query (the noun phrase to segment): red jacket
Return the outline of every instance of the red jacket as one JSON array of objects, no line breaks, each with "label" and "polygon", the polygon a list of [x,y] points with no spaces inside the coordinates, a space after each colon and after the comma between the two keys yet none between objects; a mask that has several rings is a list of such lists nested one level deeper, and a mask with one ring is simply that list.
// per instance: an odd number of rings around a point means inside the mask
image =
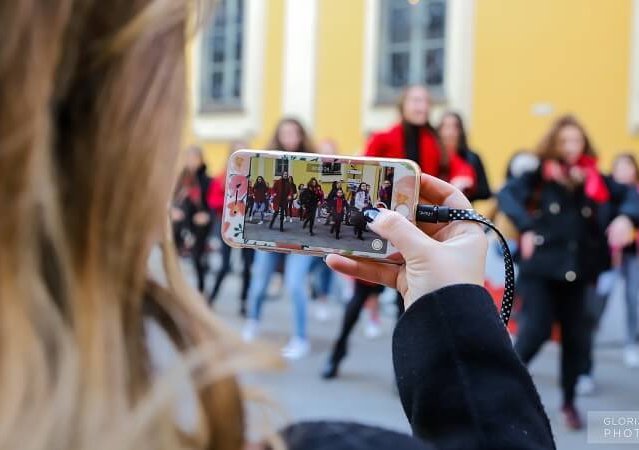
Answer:
[{"label": "red jacket", "polygon": [[[365,152],[365,156],[383,157],[390,158],[406,158],[405,141],[403,128],[401,124],[397,124],[388,130],[374,134],[369,140]],[[439,176],[439,170],[441,154],[441,150],[435,135],[430,131],[425,128],[421,132],[420,155],[421,168],[423,172],[435,176]]]},{"label": "red jacket", "polygon": [[225,195],[225,185],[226,181],[224,173],[218,176],[213,178],[207,193],[207,201],[208,205],[217,215],[221,215],[224,207]]},{"label": "red jacket", "polygon": [[280,208],[280,201],[286,202],[294,193],[294,186],[290,182],[290,178],[283,182],[282,178],[275,180],[271,191],[273,198],[273,206],[276,211]]}]

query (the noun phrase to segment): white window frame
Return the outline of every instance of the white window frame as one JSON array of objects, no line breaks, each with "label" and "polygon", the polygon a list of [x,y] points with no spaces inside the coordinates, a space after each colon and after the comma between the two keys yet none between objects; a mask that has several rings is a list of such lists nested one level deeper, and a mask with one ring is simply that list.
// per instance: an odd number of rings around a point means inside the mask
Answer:
[{"label": "white window frame", "polygon": [[[392,50],[408,53],[411,64],[407,78],[409,84],[416,80],[420,80],[422,75],[424,51],[434,48],[442,48],[444,52],[444,65],[446,50],[446,29],[442,38],[425,38],[410,40],[406,42],[396,43],[389,42],[390,38],[389,20],[383,20],[380,16],[378,38],[379,42],[378,47],[377,88],[377,101],[381,103],[393,103],[396,97],[395,88],[385,89],[380,80],[391,71],[390,62],[383,59],[394,53]],[[401,0],[404,9],[409,11],[411,26],[424,19],[423,15],[427,13],[429,4],[433,0],[421,0],[419,4],[411,6],[407,0]],[[444,96],[444,78],[441,85],[431,87],[431,92],[436,99]],[[391,10],[392,3],[384,4],[380,1],[380,7],[388,14]],[[448,8],[445,0],[442,0],[443,5],[447,12]],[[443,78],[447,74],[443,66]],[[417,30],[418,34],[422,30]]]},{"label": "white window frame", "polygon": [[[228,11],[225,27],[225,45],[224,52],[225,56],[233,55],[233,59],[227,59],[222,62],[216,62],[209,60],[212,49],[209,45],[215,26],[212,24],[202,30],[201,55],[201,71],[206,72],[207,80],[200,79],[200,110],[204,112],[233,111],[242,110],[243,94],[240,80],[240,94],[238,98],[234,98],[235,78],[235,72],[238,63],[234,57],[235,48],[237,39],[237,32],[241,30],[241,38],[243,43],[246,30],[245,15],[244,13],[239,25],[233,22],[237,13],[238,4],[244,0],[226,0]],[[219,73],[221,67],[223,76],[223,88],[224,94],[221,100],[212,99],[210,85],[211,81],[210,77],[214,71],[216,65]],[[241,70],[241,77],[245,76],[244,56],[242,52],[239,63]]]},{"label": "white window frame", "polygon": [[243,55],[242,106],[241,110],[226,111],[222,110],[208,112],[203,110],[201,102],[202,46],[202,30],[195,36],[191,50],[191,89],[192,129],[194,135],[197,139],[208,140],[220,140],[249,139],[258,134],[261,128],[263,96],[263,68],[266,36],[266,26],[267,2],[263,0],[244,0],[244,14]]},{"label": "white window frame", "polygon": [[[475,11],[477,0],[447,0],[445,50],[444,98],[439,100],[434,106],[432,116],[433,121],[437,121],[445,108],[451,108],[461,112],[468,127],[472,127],[472,90],[474,59]],[[379,104],[377,90],[379,47],[381,0],[366,0],[364,48],[364,74],[362,112],[362,131],[366,134],[386,128],[396,121],[398,117],[395,105]]]}]

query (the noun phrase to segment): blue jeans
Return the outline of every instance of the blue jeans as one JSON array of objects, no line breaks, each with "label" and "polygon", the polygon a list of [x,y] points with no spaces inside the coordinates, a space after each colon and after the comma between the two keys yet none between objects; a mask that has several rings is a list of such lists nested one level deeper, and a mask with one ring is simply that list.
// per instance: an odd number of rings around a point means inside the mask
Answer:
[{"label": "blue jeans", "polygon": [[252,277],[248,295],[249,319],[260,320],[262,305],[265,299],[269,282],[281,258],[285,258],[284,273],[284,289],[293,303],[294,309],[294,320],[295,336],[306,339],[306,306],[308,299],[306,282],[314,257],[305,255],[293,254],[285,256],[281,254],[262,251],[256,251],[254,262],[252,268]]},{"label": "blue jeans", "polygon": [[624,278],[625,284],[625,295],[627,311],[627,344],[634,344],[637,338],[638,324],[639,280],[639,256],[635,255],[624,254],[620,271],[620,275]]},{"label": "blue jeans", "polygon": [[314,257],[310,270],[312,277],[312,291],[315,297],[326,297],[332,293],[333,281],[333,272],[326,264],[321,257]]},{"label": "blue jeans", "polygon": [[267,207],[267,202],[265,201],[263,202],[256,202],[255,201],[253,210],[249,219],[252,220],[255,213],[259,212],[261,216],[261,219],[263,222],[264,218],[264,212],[266,211]]}]

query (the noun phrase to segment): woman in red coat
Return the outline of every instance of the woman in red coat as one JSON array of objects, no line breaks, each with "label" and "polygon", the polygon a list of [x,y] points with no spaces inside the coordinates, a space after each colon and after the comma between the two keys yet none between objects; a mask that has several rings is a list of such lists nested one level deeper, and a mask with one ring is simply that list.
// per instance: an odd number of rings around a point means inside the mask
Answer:
[{"label": "woman in red coat", "polygon": [[400,97],[399,104],[400,122],[385,131],[373,134],[366,147],[365,155],[369,156],[411,159],[419,165],[424,173],[447,179],[449,175],[449,162],[446,154],[442,151],[436,131],[429,122],[430,106],[430,97],[427,89],[422,86],[416,85],[407,88]]}]

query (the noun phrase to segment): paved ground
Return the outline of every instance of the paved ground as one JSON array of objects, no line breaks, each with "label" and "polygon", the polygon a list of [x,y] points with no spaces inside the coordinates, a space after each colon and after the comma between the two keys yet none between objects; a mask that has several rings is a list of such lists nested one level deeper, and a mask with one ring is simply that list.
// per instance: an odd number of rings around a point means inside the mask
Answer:
[{"label": "paved ground", "polygon": [[[319,374],[324,363],[332,340],[338,329],[341,306],[335,302],[331,307],[332,319],[323,323],[314,320],[310,309],[309,334],[313,347],[312,354],[306,359],[292,363],[283,373],[247,376],[246,381],[261,388],[279,404],[291,420],[327,418],[359,421],[408,432],[409,428],[402,411],[394,385],[391,363],[390,338],[393,322],[390,314],[384,317],[384,336],[374,340],[364,339],[361,326],[355,330],[350,347],[350,353],[343,364],[340,378],[330,382],[321,381]],[[596,349],[597,377],[600,391],[596,396],[580,399],[579,406],[584,415],[587,411],[608,410],[639,410],[639,371],[630,371],[621,365],[619,347],[611,345]],[[560,392],[558,386],[558,349],[554,344],[547,344],[530,368],[551,421],[559,449],[568,450],[592,449],[597,450],[632,448],[631,446],[597,445],[586,445],[586,432],[568,432],[559,421],[557,412],[560,402]],[[291,311],[289,303],[284,299],[272,297],[263,310],[264,339],[282,345],[286,342],[291,325]],[[239,329],[242,323],[237,316],[237,295],[240,277],[234,275],[225,282],[215,312]]]},{"label": "paved ground", "polygon": [[355,237],[353,227],[342,224],[340,235],[340,240],[336,240],[330,233],[330,225],[324,225],[325,219],[317,220],[314,227],[314,236],[310,236],[308,228],[304,229],[298,219],[294,218],[292,223],[286,221],[284,224],[284,232],[279,232],[279,219],[274,224],[273,229],[269,229],[269,219],[260,225],[252,223],[245,224],[246,232],[246,237],[250,239],[298,244],[302,243],[305,245],[330,248],[339,248],[352,250],[385,253],[386,246],[385,242],[377,238],[377,243],[382,246],[373,248],[373,244],[376,236],[371,232],[364,232],[363,235],[364,240],[360,240]]}]

